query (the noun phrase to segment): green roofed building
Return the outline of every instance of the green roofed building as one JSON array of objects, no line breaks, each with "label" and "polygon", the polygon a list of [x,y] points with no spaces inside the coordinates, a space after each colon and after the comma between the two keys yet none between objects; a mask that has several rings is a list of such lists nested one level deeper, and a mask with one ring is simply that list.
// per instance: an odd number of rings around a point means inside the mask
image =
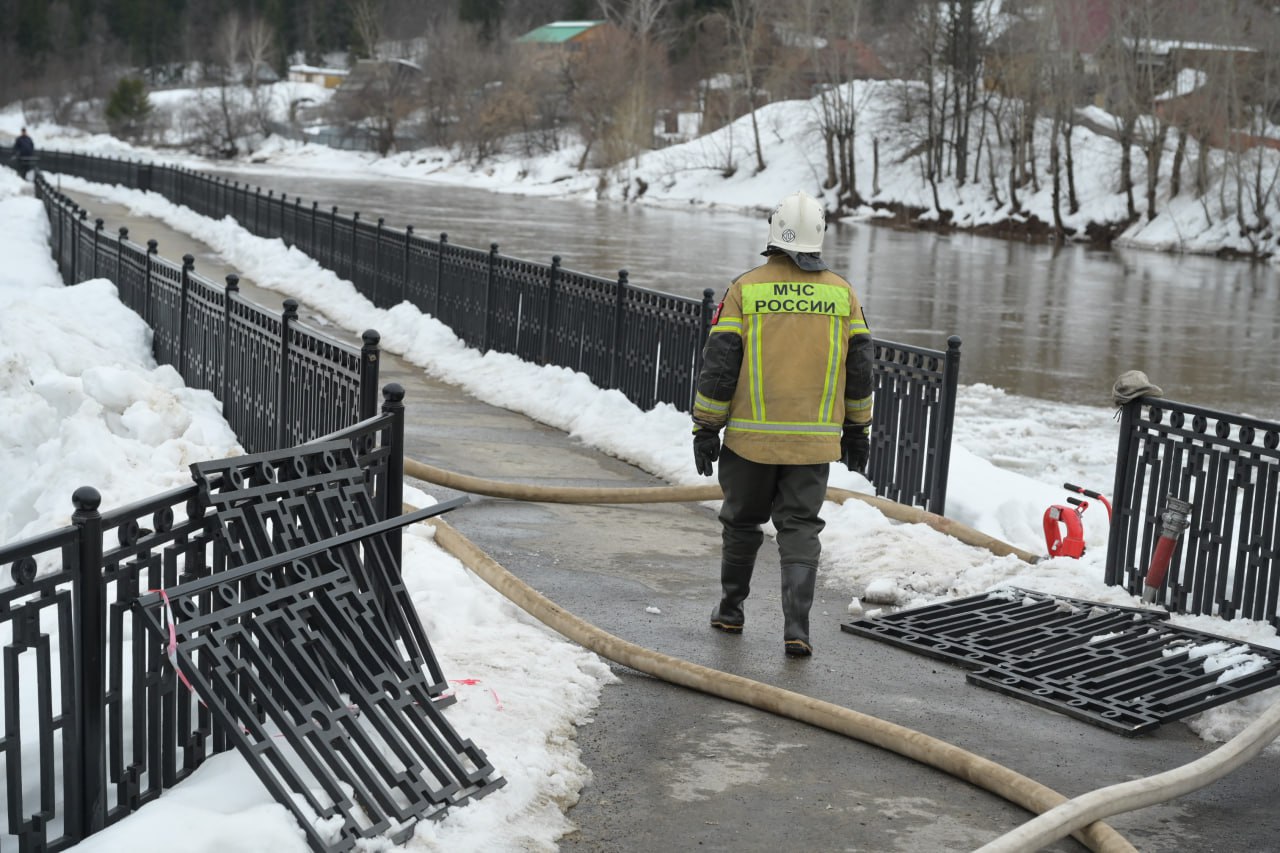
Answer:
[{"label": "green roofed building", "polygon": [[569,47],[574,48],[582,46],[598,35],[600,30],[607,25],[606,21],[557,21],[539,27],[517,38],[516,43]]}]

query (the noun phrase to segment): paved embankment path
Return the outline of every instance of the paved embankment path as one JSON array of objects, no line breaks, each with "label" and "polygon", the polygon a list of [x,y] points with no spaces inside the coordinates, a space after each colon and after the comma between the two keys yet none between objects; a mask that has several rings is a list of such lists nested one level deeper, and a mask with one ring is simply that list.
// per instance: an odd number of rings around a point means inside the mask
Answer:
[{"label": "paved embankment path", "polygon": [[[765,544],[748,608],[748,630],[741,638],[716,634],[706,624],[718,592],[718,523],[711,508],[697,505],[585,506],[516,503],[478,497],[447,520],[515,574],[574,614],[622,638],[679,657],[843,705],[931,734],[1001,763],[1070,796],[1113,782],[1162,771],[1203,755],[1211,748],[1177,723],[1152,736],[1130,739],[966,684],[962,670],[839,631],[851,591],[820,588],[812,616],[816,656],[807,662],[783,658],[776,549]],[[576,733],[584,760],[595,775],[570,815],[581,829],[561,841],[565,851],[915,851],[970,851],[1028,818],[1021,810],[964,783],[887,752],[794,722],[684,690],[615,665],[621,683],[605,688],[597,714]],[[381,377],[406,387],[408,456],[479,477],[547,485],[633,486],[655,484],[654,477],[521,415],[482,403],[386,352]],[[1111,822],[1142,851],[1272,850],[1278,757],[1264,756],[1206,791]],[[175,261],[190,252],[200,274],[219,280],[236,271],[246,296],[278,311],[282,295],[260,289],[210,250],[158,221],[137,219],[121,207],[78,192],[71,196],[106,222],[108,234],[125,224],[135,243],[157,238],[161,255]],[[323,329],[337,332],[343,318],[333,317]],[[1068,840],[1050,849],[1082,850]],[[448,490],[424,487],[441,498],[453,496]],[[345,338],[358,344],[358,331],[346,330]],[[481,747],[484,732],[468,732]]]}]

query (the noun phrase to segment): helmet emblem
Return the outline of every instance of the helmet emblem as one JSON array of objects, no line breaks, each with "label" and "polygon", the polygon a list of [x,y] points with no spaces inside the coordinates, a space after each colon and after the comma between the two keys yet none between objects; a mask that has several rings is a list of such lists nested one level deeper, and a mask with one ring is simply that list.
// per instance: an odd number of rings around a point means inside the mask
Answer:
[{"label": "helmet emblem", "polygon": [[789,243],[794,241],[796,237],[795,231],[791,229],[785,229],[781,234],[782,240]]}]

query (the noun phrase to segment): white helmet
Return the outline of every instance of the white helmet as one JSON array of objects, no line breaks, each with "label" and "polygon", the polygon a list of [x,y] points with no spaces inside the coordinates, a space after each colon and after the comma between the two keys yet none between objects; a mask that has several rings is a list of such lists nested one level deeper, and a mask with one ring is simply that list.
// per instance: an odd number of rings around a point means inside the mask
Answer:
[{"label": "white helmet", "polygon": [[770,231],[767,245],[792,253],[805,253],[816,254],[821,253],[826,226],[825,209],[818,200],[802,191],[798,191],[782,199],[769,218]]}]

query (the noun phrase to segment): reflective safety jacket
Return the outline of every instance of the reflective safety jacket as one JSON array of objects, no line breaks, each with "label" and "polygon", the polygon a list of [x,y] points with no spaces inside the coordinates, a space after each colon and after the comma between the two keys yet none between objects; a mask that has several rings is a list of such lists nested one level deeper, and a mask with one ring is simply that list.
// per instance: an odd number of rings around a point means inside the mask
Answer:
[{"label": "reflective safety jacket", "polygon": [[705,346],[692,414],[695,427],[725,428],[724,444],[744,459],[767,464],[816,464],[840,459],[842,424],[870,425],[872,409],[872,339],[859,301],[848,281],[828,270],[810,272],[802,270],[783,252],[733,281],[721,304]]}]

